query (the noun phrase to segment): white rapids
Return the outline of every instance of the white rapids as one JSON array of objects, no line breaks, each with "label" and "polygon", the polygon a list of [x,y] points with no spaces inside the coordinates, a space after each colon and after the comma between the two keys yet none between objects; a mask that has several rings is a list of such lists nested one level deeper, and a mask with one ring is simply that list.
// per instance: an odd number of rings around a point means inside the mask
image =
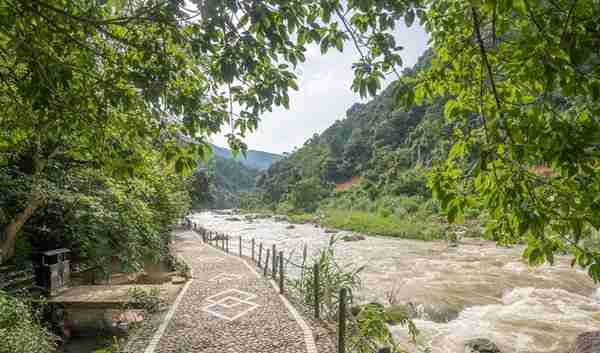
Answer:
[{"label": "white rapids", "polygon": [[[586,331],[600,330],[600,292],[586,274],[571,267],[569,257],[558,257],[554,266],[529,267],[521,261],[522,247],[504,248],[485,240],[467,239],[454,248],[441,241],[427,242],[380,237],[367,237],[366,240],[352,242],[336,241],[336,256],[340,262],[367,266],[361,275],[363,286],[356,298],[361,302],[375,301],[386,304],[391,295],[399,303],[411,303],[419,317],[415,322],[420,332],[416,346],[409,343],[406,330],[399,326],[391,327],[395,339],[413,351],[429,349],[433,353],[463,353],[465,341],[474,338],[486,338],[494,342],[503,353],[566,353],[577,335]],[[253,238],[269,246],[275,243],[279,250],[294,254],[297,260],[305,243],[312,256],[327,245],[332,234],[327,234],[324,229],[310,224],[295,225],[294,229],[287,229],[288,222],[277,222],[272,218],[247,220],[241,215],[207,212],[191,215],[194,222],[210,230],[221,232],[248,240]],[[340,231],[336,236],[349,233]]]}]

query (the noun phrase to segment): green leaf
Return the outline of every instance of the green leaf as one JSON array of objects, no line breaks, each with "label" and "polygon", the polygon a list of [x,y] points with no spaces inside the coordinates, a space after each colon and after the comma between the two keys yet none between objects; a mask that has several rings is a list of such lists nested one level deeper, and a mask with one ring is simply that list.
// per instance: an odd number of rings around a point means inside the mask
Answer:
[{"label": "green leaf", "polygon": [[415,13],[413,9],[410,9],[405,13],[404,20],[407,27],[411,27],[414,22],[415,18]]}]

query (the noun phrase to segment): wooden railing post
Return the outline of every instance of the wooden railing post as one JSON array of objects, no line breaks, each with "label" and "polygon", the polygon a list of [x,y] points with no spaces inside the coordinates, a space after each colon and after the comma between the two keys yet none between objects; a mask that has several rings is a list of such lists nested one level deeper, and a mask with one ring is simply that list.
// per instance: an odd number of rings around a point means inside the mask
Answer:
[{"label": "wooden railing post", "polygon": [[272,273],[273,279],[276,279],[277,266],[276,257],[276,246],[277,245],[273,244],[272,249],[272,255],[273,259],[272,264]]},{"label": "wooden railing post", "polygon": [[269,259],[269,249],[267,249],[265,262],[264,271],[264,276],[266,276],[268,275]]},{"label": "wooden railing post", "polygon": [[316,319],[319,319],[320,315],[319,291],[319,264],[315,263],[313,267],[313,276],[314,284],[313,282],[314,300],[314,315]]},{"label": "wooden railing post", "polygon": [[258,263],[258,265],[259,269],[261,265],[262,256],[262,252],[263,246],[262,241],[259,245]]},{"label": "wooden railing post", "polygon": [[251,243],[251,258],[253,262],[255,259],[255,240],[256,239],[252,238]]},{"label": "wooden railing post", "polygon": [[338,353],[345,353],[345,342],[346,320],[346,300],[347,288],[341,288],[339,294],[339,306],[338,311],[339,309],[338,330]]},{"label": "wooden railing post", "polygon": [[226,235],[225,239],[226,247],[226,253],[229,253],[229,239],[230,239],[229,235]]},{"label": "wooden railing post", "polygon": [[240,234],[239,239],[239,255],[241,258],[243,254],[242,251],[242,238]]},{"label": "wooden railing post", "polygon": [[280,294],[283,294],[284,292],[284,262],[283,251],[280,251],[279,254],[279,280]]},{"label": "wooden railing post", "polygon": [[302,280],[300,282],[301,288],[299,289],[303,290],[304,282],[305,268],[307,253],[307,245],[305,242],[303,249],[303,257],[301,271],[300,279]]}]

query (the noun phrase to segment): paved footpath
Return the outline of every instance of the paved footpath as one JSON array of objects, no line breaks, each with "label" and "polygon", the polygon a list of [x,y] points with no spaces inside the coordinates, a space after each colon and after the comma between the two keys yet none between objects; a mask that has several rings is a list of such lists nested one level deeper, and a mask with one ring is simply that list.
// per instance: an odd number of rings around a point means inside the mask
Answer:
[{"label": "paved footpath", "polygon": [[293,307],[276,290],[273,283],[259,274],[253,267],[235,255],[229,255],[202,242],[197,234],[190,231],[177,232],[176,250],[192,268],[192,279],[186,283],[173,305],[145,349],[144,353],[194,353],[199,352],[280,353],[316,353],[312,332]]}]

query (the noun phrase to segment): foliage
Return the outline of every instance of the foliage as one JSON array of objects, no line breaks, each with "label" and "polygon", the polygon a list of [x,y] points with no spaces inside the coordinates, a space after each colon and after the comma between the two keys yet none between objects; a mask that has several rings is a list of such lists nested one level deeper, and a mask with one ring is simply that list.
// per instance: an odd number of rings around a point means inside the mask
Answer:
[{"label": "foliage", "polygon": [[405,79],[406,89],[398,92],[400,100],[408,104],[449,97],[443,110],[446,119],[454,124],[453,143],[447,160],[437,163],[432,174],[430,185],[452,222],[478,199],[489,212],[491,220],[487,229],[502,243],[509,244],[526,241],[528,245],[524,255],[533,265],[546,261],[553,264],[555,252],[569,251],[574,257],[574,263],[586,269],[594,280],[600,280],[600,253],[585,246],[585,239],[600,227],[600,145],[600,66],[597,16],[600,12],[600,5],[595,1],[505,1],[483,0],[466,2],[423,1],[424,10],[420,18],[430,34],[434,54],[429,68],[414,78]]},{"label": "foliage", "polygon": [[160,290],[156,288],[145,289],[140,287],[134,287],[128,290],[128,294],[133,300],[133,307],[142,309],[147,311],[151,313],[158,312],[161,308],[163,301],[160,297]]},{"label": "foliage", "polygon": [[172,254],[170,254],[170,263],[173,269],[175,270],[181,275],[188,279],[192,277],[192,272],[191,268],[187,262],[179,255],[176,256]]},{"label": "foliage", "polygon": [[437,240],[444,239],[445,235],[445,227],[436,220],[418,217],[412,218],[386,217],[373,213],[362,211],[357,211],[335,210],[331,209],[324,212],[323,225],[331,228],[348,230],[365,234],[389,236],[403,238],[425,240]]},{"label": "foliage", "polygon": [[376,94],[386,73],[402,62],[393,36],[386,32],[395,28],[394,13],[411,11],[407,18],[415,19],[410,1],[379,2],[299,1],[282,2],[277,0],[209,1],[126,1],[4,0],[0,4],[0,168],[9,168],[8,176],[15,179],[4,185],[20,184],[13,203],[3,203],[1,218],[4,231],[2,246],[3,259],[14,257],[14,244],[32,215],[48,211],[50,194],[62,192],[64,182],[76,170],[86,168],[93,173],[125,182],[131,177],[139,178],[138,171],[156,163],[169,174],[193,169],[198,156],[206,157],[209,149],[207,138],[228,123],[233,131],[227,135],[229,144],[236,151],[246,149],[240,138],[257,127],[260,115],[276,106],[289,107],[288,89],[297,89],[295,66],[305,60],[306,45],[318,45],[323,53],[331,49],[343,50],[345,41],[351,39],[361,52],[360,60],[353,67],[356,76],[351,87],[363,96]]},{"label": "foliage", "polygon": [[328,247],[321,249],[319,254],[314,260],[313,264],[307,267],[303,277],[298,280],[293,280],[292,284],[295,288],[299,289],[303,296],[303,301],[306,305],[314,307],[314,289],[316,284],[313,270],[314,265],[318,265],[319,275],[318,289],[320,302],[318,303],[325,315],[324,318],[335,318],[339,302],[339,293],[342,288],[347,288],[347,297],[348,303],[352,303],[353,297],[353,291],[361,287],[360,274],[364,267],[356,268],[350,265],[341,266],[336,262],[334,249],[335,239],[331,237]]},{"label": "foliage", "polygon": [[[17,244],[26,244],[19,247],[18,259],[27,255],[25,248],[32,246],[37,249],[48,249],[60,247],[72,248],[76,260],[103,271],[107,271],[111,263],[116,260],[127,270],[139,269],[145,259],[157,259],[167,254],[167,245],[173,223],[185,213],[189,206],[189,198],[185,178],[162,167],[157,162],[146,169],[138,169],[137,175],[124,180],[87,168],[72,168],[67,175],[61,172],[59,176],[53,176],[54,185],[47,194],[46,205],[31,216]],[[7,200],[19,198],[18,191],[5,184],[0,184],[1,193]],[[10,179],[13,169],[4,169],[0,175]]]},{"label": "foliage", "polygon": [[[126,184],[114,179],[82,174],[80,179],[73,186],[75,192],[63,194],[62,203],[67,210],[64,215],[65,237],[69,246],[75,249],[81,260],[104,269],[108,268],[111,261],[117,258],[125,270],[141,270],[144,260],[151,259],[157,261],[168,254],[168,244],[173,222],[184,214],[189,206],[189,198],[186,193],[184,184],[174,175],[170,177],[159,174],[148,180],[132,179]],[[93,183],[91,188],[86,187],[89,183]]]},{"label": "foliage", "polygon": [[254,191],[258,170],[247,166],[236,160],[215,154],[210,157],[208,162],[201,164],[200,168],[193,176],[191,196],[193,201],[191,205],[195,208],[216,208],[221,209],[239,207],[241,202],[241,194]]},{"label": "foliage", "polygon": [[0,292],[0,353],[53,353],[56,347],[56,338],[44,327],[39,322],[41,314],[41,310],[35,310],[31,303],[25,300],[12,297],[1,291]]},{"label": "foliage", "polygon": [[240,203],[239,205],[242,210],[250,210],[254,211],[261,210],[265,209],[266,201],[265,202],[266,197],[263,192],[259,191],[252,191],[250,192],[244,192],[240,193]]},{"label": "foliage", "polygon": [[375,303],[371,303],[361,306],[356,316],[351,319],[352,325],[350,325],[349,339],[348,346],[355,347],[353,351],[359,353],[366,353],[375,351],[380,346],[387,346],[392,348],[392,352],[397,353],[405,351],[401,347],[397,346],[387,325],[392,322],[408,327],[409,334],[414,342],[418,334],[418,330],[412,320],[408,317],[407,313],[396,312],[392,313],[379,304]]},{"label": "foliage", "polygon": [[329,194],[331,187],[324,186],[317,178],[309,178],[307,179],[303,179],[292,185],[289,191],[284,195],[283,202],[286,202],[290,204],[293,210],[297,210],[311,212],[317,208],[318,202]]}]

